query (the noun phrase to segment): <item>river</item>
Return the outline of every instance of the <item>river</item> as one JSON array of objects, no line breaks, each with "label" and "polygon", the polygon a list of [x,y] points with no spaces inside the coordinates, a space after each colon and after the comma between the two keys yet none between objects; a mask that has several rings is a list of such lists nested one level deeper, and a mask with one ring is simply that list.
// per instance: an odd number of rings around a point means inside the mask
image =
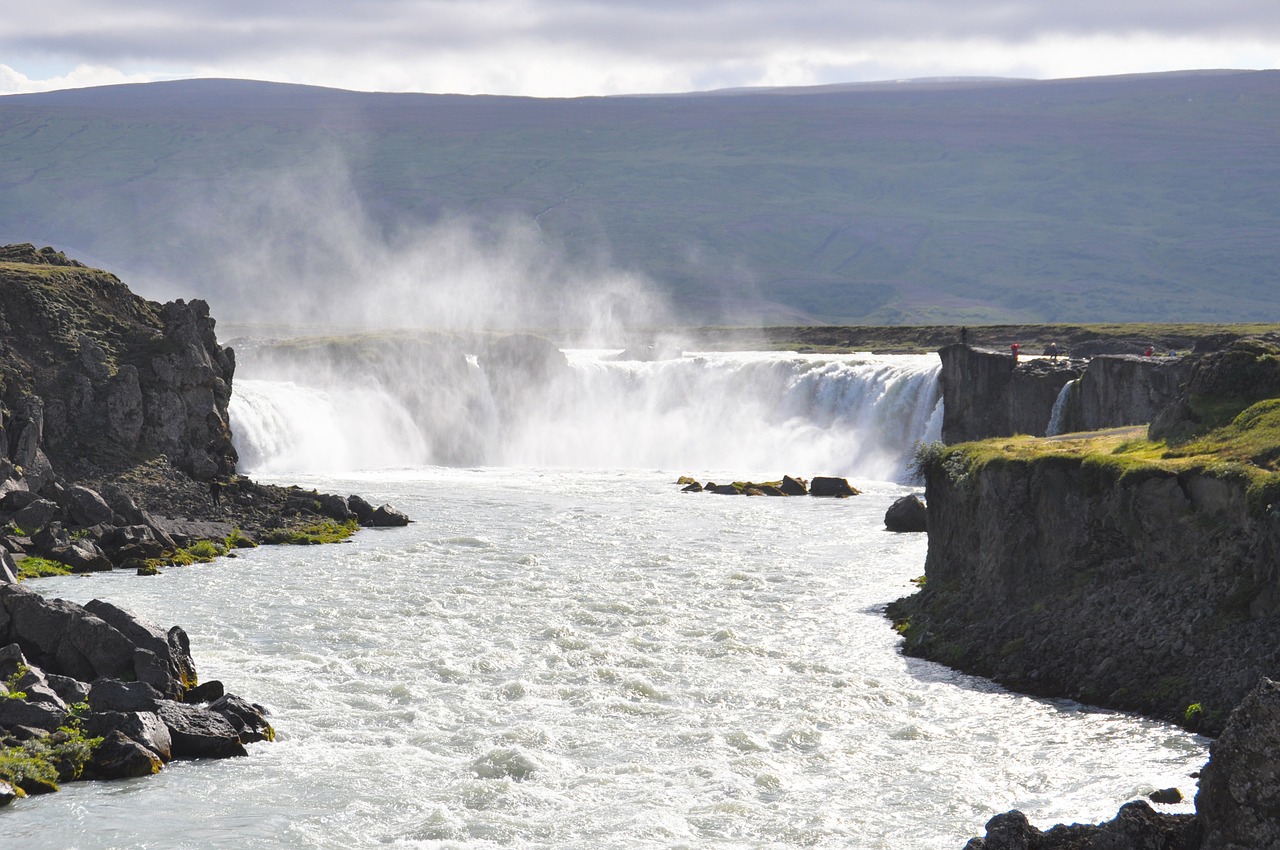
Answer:
[{"label": "river", "polygon": [[[814,382],[804,406],[786,394],[815,370],[842,381],[858,359],[743,354],[737,364],[781,377],[751,402],[763,444],[709,452],[714,464],[681,453],[716,446],[715,428],[736,419],[704,420],[678,403],[631,418],[698,430],[647,440],[635,459],[606,452],[579,424],[565,423],[559,440],[580,442],[581,465],[559,457],[468,467],[413,465],[303,473],[297,435],[314,428],[343,441],[343,415],[358,415],[317,389],[260,381],[236,415],[275,435],[255,443],[261,478],[392,502],[416,519],[408,528],[363,531],[346,545],[265,548],[144,579],[123,573],[42,580],[31,586],[75,601],[108,598],[164,626],[184,625],[201,675],[269,708],[279,738],[234,761],[174,763],[152,779],[67,785],[61,793],[22,802],[3,814],[3,845],[30,848],[740,848],[744,847],[959,848],[995,813],[1019,807],[1037,824],[1110,818],[1121,803],[1159,787],[1178,786],[1190,798],[1207,742],[1170,726],[1064,702],[1027,698],[898,652],[899,639],[881,612],[923,572],[926,538],[885,532],[882,513],[901,494],[908,446],[936,427],[936,373],[925,363],[876,358],[868,373],[899,368],[897,382],[935,383],[907,413],[877,421],[874,407],[897,397],[886,381],[864,393]],[[733,497],[679,492],[677,474],[723,479],[850,471],[816,466],[844,440],[857,440],[873,473],[850,478],[864,493],[851,499]],[[787,450],[798,417],[822,446]],[[360,446],[344,444],[330,454],[360,464]],[[305,416],[287,421],[297,393],[310,397]],[[611,368],[592,355],[577,366],[584,375]],[[657,366],[617,368],[656,375]],[[734,384],[723,375],[702,387]],[[733,441],[751,429],[732,424]]]}]

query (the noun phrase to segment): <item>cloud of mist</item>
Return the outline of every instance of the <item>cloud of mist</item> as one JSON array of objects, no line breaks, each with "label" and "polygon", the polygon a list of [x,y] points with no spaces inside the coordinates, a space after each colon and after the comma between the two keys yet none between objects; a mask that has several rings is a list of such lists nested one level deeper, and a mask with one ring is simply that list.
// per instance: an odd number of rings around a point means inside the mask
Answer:
[{"label": "cloud of mist", "polygon": [[508,330],[555,331],[583,342],[614,343],[629,330],[670,326],[674,318],[664,294],[644,276],[611,267],[605,245],[592,257],[573,257],[540,230],[535,221],[512,214],[496,221],[449,213],[435,222],[379,222],[357,191],[342,156],[334,152],[288,168],[234,178],[190,206],[185,220],[175,223],[185,280],[168,265],[164,281],[146,280],[148,291],[164,290],[163,297],[190,297],[194,292],[210,301],[216,316],[225,321],[283,326],[323,327],[353,331],[384,329]]}]

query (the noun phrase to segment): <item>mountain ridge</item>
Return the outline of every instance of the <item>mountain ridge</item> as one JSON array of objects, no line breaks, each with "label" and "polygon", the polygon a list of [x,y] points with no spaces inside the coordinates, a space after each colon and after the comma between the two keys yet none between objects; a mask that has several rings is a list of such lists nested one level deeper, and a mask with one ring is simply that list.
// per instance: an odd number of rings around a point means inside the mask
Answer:
[{"label": "mountain ridge", "polygon": [[[205,298],[232,320],[266,289],[258,271],[228,269],[227,252],[287,239],[305,253],[329,236],[299,231],[280,237],[241,218],[271,221],[281,201],[261,187],[271,175],[303,172],[289,187],[308,206],[337,171],[345,181],[335,189],[376,236],[354,252],[395,254],[397,246],[382,237],[464,219],[480,230],[522,227],[571,267],[614,267],[643,278],[672,303],[675,324],[1182,321],[1254,321],[1280,318],[1274,270],[1280,266],[1280,168],[1271,152],[1280,124],[1280,71],[1219,71],[1042,81],[948,81],[563,99],[349,91],[240,80],[185,80],[0,97],[0,241],[47,242],[142,281],[157,280]],[[310,281],[305,295],[321,303],[353,287]],[[350,283],[364,272],[353,262],[333,272]],[[224,225],[227,245],[210,238],[209,220]],[[478,251],[497,250],[481,235]]]}]

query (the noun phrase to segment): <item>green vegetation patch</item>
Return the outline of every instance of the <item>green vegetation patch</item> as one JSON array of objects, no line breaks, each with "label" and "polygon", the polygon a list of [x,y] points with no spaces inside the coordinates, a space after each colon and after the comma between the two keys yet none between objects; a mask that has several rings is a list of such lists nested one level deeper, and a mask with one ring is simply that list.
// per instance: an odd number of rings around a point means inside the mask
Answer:
[{"label": "green vegetation patch", "polygon": [[28,556],[16,562],[18,569],[17,577],[20,581],[35,578],[40,578],[61,575],[69,575],[72,571],[69,565],[56,561],[35,556]]},{"label": "green vegetation patch", "polygon": [[1063,437],[1044,438],[1025,436],[1004,437],[951,446],[929,444],[918,449],[913,465],[919,470],[943,472],[959,487],[975,472],[994,465],[1057,461],[1077,465],[1091,477],[1099,491],[1120,482],[1132,483],[1149,478],[1190,473],[1200,473],[1244,483],[1251,511],[1260,512],[1280,504],[1280,399],[1270,399],[1248,406],[1229,423],[1189,442],[1175,446],[1147,439],[1144,426],[1137,426]]},{"label": "green vegetation patch", "polygon": [[[94,752],[104,739],[85,737],[78,718],[73,715],[66,724],[47,737],[32,739],[10,747],[0,748],[0,779],[9,783],[24,795],[59,791],[58,783],[80,779]],[[87,706],[79,703],[74,709],[86,710]]]},{"label": "green vegetation patch", "polygon": [[339,522],[331,520],[324,521],[300,528],[282,528],[269,533],[265,539],[267,543],[276,544],[308,545],[334,543],[344,541],[354,534],[359,528],[358,522],[354,520]]}]

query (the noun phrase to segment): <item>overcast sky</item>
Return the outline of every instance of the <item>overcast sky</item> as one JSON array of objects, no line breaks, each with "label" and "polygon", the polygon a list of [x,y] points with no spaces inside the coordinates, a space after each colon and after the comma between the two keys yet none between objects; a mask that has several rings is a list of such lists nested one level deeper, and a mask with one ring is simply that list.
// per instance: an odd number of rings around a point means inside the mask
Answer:
[{"label": "overcast sky", "polygon": [[1280,0],[802,0],[328,0],[44,0],[8,4],[0,21],[0,94],[185,77],[233,77],[313,84],[361,90],[481,93],[558,96],[703,90],[739,86],[801,85],[946,76],[1064,77],[1207,68],[1280,68]]}]

